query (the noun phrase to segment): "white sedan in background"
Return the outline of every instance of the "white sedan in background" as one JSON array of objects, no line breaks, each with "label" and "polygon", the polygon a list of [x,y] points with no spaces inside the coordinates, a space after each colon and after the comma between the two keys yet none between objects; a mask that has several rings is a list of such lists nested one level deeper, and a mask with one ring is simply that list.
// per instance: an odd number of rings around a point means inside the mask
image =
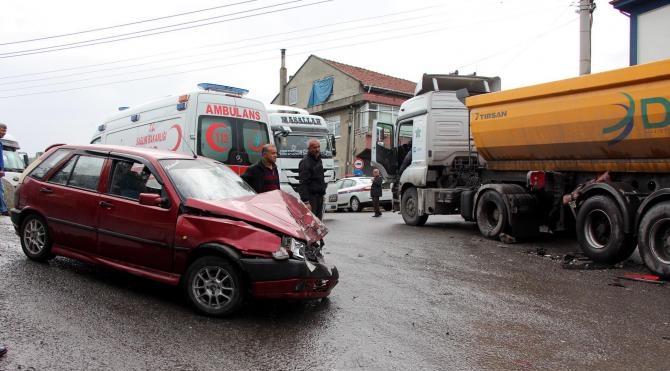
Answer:
[{"label": "white sedan in background", "polygon": [[[335,210],[337,211],[346,209],[351,211],[358,212],[364,208],[372,206],[372,200],[370,196],[370,191],[373,177],[350,177],[341,179],[330,185],[326,191],[326,211]],[[382,184],[382,195],[380,198],[380,206],[389,211],[392,205],[392,193],[388,184]]]}]

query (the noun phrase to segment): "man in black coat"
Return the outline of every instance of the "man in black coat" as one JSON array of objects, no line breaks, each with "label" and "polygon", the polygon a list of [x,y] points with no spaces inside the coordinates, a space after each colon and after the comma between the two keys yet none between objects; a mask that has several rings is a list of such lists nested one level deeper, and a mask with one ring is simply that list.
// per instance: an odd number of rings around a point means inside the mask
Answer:
[{"label": "man in black coat", "polygon": [[308,153],[301,161],[299,165],[299,193],[301,201],[305,203],[310,209],[319,219],[323,219],[323,199],[326,192],[325,174],[321,158],[320,143],[317,139],[311,139],[308,143]]},{"label": "man in black coat", "polygon": [[280,189],[279,176],[276,164],[277,154],[277,150],[275,146],[271,144],[267,144],[263,146],[261,153],[262,157],[256,164],[249,166],[241,177],[247,183],[258,193],[267,192]]},{"label": "man in black coat", "polygon": [[374,211],[373,217],[378,217],[382,215],[380,208],[379,202],[382,195],[382,188],[383,178],[380,173],[379,169],[374,168],[373,172],[373,176],[374,176],[371,187],[370,193],[372,200]]}]

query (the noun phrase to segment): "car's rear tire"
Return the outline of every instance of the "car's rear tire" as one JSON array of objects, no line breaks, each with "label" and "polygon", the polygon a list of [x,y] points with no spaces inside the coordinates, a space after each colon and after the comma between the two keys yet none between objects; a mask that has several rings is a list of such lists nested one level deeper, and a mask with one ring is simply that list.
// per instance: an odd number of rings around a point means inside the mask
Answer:
[{"label": "car's rear tire", "polygon": [[361,204],[358,198],[354,196],[353,196],[350,201],[350,210],[353,212],[360,212],[362,209]]},{"label": "car's rear tire", "polygon": [[54,256],[51,251],[52,245],[52,241],[49,232],[48,226],[44,218],[36,214],[32,214],[27,216],[26,216],[21,225],[20,230],[21,244],[24,254],[31,260],[43,262],[53,258]]},{"label": "car's rear tire", "polygon": [[401,211],[403,219],[406,224],[413,226],[421,226],[425,224],[428,218],[428,214],[418,214],[418,193],[416,189],[412,187],[403,192],[401,201],[402,205]]},{"label": "car's rear tire", "polygon": [[647,267],[655,273],[666,278],[670,277],[670,202],[665,202],[654,206],[645,213],[640,223],[638,235],[638,245],[640,256]]},{"label": "car's rear tire", "polygon": [[604,195],[597,195],[589,198],[582,204],[577,215],[576,224],[576,230],[577,238],[584,253],[596,262],[611,264],[619,262],[629,257],[635,249],[635,240],[624,233],[624,221],[622,213],[614,199]]},{"label": "car's rear tire", "polygon": [[243,301],[243,285],[242,278],[237,268],[226,259],[216,256],[204,256],[194,261],[189,267],[185,276],[184,288],[191,303],[198,311],[206,315],[218,317],[231,315],[238,310]]}]

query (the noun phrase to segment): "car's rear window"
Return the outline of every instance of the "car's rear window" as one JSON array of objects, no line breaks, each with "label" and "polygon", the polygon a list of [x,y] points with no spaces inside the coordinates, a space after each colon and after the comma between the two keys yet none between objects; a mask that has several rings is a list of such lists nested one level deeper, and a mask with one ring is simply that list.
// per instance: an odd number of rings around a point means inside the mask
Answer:
[{"label": "car's rear window", "polygon": [[64,148],[62,149],[58,149],[45,159],[38,165],[33,170],[30,174],[31,177],[42,180],[47,173],[65,157],[73,150]]}]

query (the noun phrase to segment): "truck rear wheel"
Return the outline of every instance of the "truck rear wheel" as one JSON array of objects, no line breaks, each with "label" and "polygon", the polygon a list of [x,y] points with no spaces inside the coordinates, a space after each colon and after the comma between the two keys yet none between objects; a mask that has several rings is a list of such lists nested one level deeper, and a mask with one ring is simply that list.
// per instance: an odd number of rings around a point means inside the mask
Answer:
[{"label": "truck rear wheel", "polygon": [[577,238],[584,253],[596,262],[612,264],[622,261],[631,255],[635,247],[634,239],[624,233],[624,223],[622,213],[615,201],[611,198],[603,195],[597,195],[587,199],[579,209],[576,222],[576,230]]},{"label": "truck rear wheel", "polygon": [[421,226],[425,224],[428,218],[427,214],[420,215],[418,211],[418,194],[416,188],[408,188],[402,195],[402,206],[401,211],[403,219],[406,224],[413,226]]},{"label": "truck rear wheel", "polygon": [[640,255],[646,266],[656,274],[666,277],[670,277],[670,202],[666,202],[653,206],[643,217],[639,227],[638,240],[638,244]]},{"label": "truck rear wheel", "polygon": [[496,191],[490,190],[485,192],[478,200],[476,210],[476,216],[477,224],[481,234],[487,238],[492,239],[498,239],[500,234],[504,231],[508,223],[507,209],[501,194]]}]

